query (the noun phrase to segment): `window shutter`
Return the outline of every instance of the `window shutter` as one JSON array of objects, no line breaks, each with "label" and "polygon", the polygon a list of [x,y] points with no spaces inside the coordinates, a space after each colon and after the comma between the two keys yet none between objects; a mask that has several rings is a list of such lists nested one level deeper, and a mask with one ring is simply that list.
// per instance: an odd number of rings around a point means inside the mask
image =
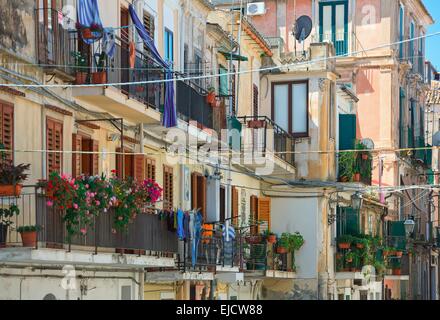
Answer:
[{"label": "window shutter", "polygon": [[200,207],[203,216],[203,220],[206,221],[207,211],[207,199],[206,194],[207,184],[207,180],[205,176],[198,176],[198,191],[199,195],[198,202],[198,207]]},{"label": "window shutter", "polygon": [[237,188],[233,186],[232,189],[232,206],[231,204],[232,210],[232,225],[238,227],[239,223],[239,193]]},{"label": "window shutter", "polygon": [[146,179],[150,179],[154,181],[156,181],[156,162],[155,160],[150,158],[146,158],[145,161],[145,167],[146,175]]},{"label": "window shutter", "polygon": [[258,218],[258,197],[257,197],[253,195],[250,198],[250,223],[252,226],[250,227],[250,231],[252,235],[256,235],[258,232],[257,222]]},{"label": "window shutter", "polygon": [[259,93],[258,88],[254,83],[253,88],[253,113],[254,117],[257,117],[259,113],[258,111],[259,97]]},{"label": "window shutter", "polygon": [[122,154],[119,154],[123,151],[122,150],[121,148],[116,148],[116,164],[115,162],[116,168],[115,167],[116,173],[116,175],[121,178],[125,177],[124,176],[122,161]]},{"label": "window shutter", "polygon": [[192,205],[192,209],[197,209],[198,202],[197,201],[198,194],[197,193],[198,189],[197,187],[198,177],[197,173],[192,173],[191,178],[191,189]]},{"label": "window shutter", "polygon": [[270,215],[271,199],[269,198],[259,198],[258,201],[258,219],[259,223],[258,232],[261,233],[269,229],[269,231],[271,226],[270,223]]},{"label": "window shutter", "polygon": [[[5,149],[10,150],[14,150],[14,112],[13,105],[2,103],[0,103],[0,143],[2,143]],[[7,151],[4,156],[6,160],[13,160],[13,153]]]},{"label": "window shutter", "polygon": [[134,173],[135,178],[138,182],[142,182],[145,178],[145,166],[144,168],[145,163],[145,159],[144,155],[136,155],[135,154],[134,159],[135,169],[134,167],[135,175]]},{"label": "window shutter", "polygon": [[164,198],[164,208],[167,209],[172,209],[173,207],[173,179],[174,181],[173,172],[173,168],[166,166],[164,166],[164,192],[163,190]]},{"label": "window shutter", "polygon": [[144,12],[143,21],[145,27],[150,37],[154,40],[154,31],[155,33],[154,17],[150,14],[148,12]]},{"label": "window shutter", "polygon": [[99,175],[99,153],[98,155],[99,149],[99,141],[95,140],[93,140],[92,143],[92,151],[94,152],[91,158],[92,163],[91,165],[92,171],[92,175]]},{"label": "window shutter", "polygon": [[[63,151],[63,123],[48,118],[46,124],[46,138],[47,150],[52,151]],[[63,155],[59,152],[47,152],[47,173],[50,174],[53,172],[57,172],[61,173],[62,167],[62,157]]]},{"label": "window shutter", "polygon": [[82,138],[81,136],[77,134],[73,134],[72,137],[72,151],[74,152],[72,155],[72,176],[76,178],[76,177],[80,176],[82,172],[81,163],[81,157],[82,157],[81,153],[74,153],[77,151],[81,151],[82,149]]}]

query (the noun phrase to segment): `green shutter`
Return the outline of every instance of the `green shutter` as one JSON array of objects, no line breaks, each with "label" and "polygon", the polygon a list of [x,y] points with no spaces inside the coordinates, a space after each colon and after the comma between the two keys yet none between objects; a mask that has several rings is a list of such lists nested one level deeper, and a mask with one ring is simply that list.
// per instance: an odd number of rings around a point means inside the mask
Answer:
[{"label": "green shutter", "polygon": [[356,115],[348,114],[339,114],[339,150],[353,150],[355,145],[356,135]]},{"label": "green shutter", "polygon": [[229,95],[228,84],[228,76],[227,74],[228,72],[225,68],[221,67],[219,68],[220,78],[219,76],[220,81],[220,85],[219,92],[220,96],[227,96]]},{"label": "green shutter", "polygon": [[233,131],[230,132],[237,132],[235,130],[236,130],[240,133],[240,136],[235,138],[231,135],[229,137],[229,142],[230,146],[233,150],[234,151],[240,151],[241,149],[241,139],[242,125],[240,121],[235,117],[230,117],[228,120],[228,128],[231,130],[236,129]]},{"label": "green shutter", "polygon": [[350,207],[339,207],[337,213],[337,236],[346,235],[358,235],[360,232],[360,223],[359,210],[355,210]]},{"label": "green shutter", "polygon": [[406,234],[404,225],[404,221],[389,221],[389,229],[390,243],[389,243],[391,246],[401,250],[405,250],[406,248]]}]

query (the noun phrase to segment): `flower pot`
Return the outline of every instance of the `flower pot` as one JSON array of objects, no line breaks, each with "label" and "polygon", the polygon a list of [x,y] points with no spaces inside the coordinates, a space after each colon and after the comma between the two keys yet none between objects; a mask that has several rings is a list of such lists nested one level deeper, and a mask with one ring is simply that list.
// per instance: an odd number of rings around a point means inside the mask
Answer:
[{"label": "flower pot", "polygon": [[356,182],[360,182],[361,178],[361,177],[360,173],[355,173],[353,176],[353,181]]},{"label": "flower pot", "polygon": [[75,83],[79,85],[85,84],[87,80],[87,73],[85,72],[76,72],[76,76]]},{"label": "flower pot", "polygon": [[384,250],[383,253],[383,257],[387,257],[390,253],[388,250]]},{"label": "flower pot", "polygon": [[356,248],[361,249],[363,249],[365,247],[364,244],[358,243],[356,244]]},{"label": "flower pot", "polygon": [[340,249],[349,249],[350,247],[350,243],[338,243],[339,250]]},{"label": "flower pot", "polygon": [[265,121],[263,120],[249,120],[247,124],[248,128],[258,129],[259,128],[263,128],[265,123]]},{"label": "flower pot", "polygon": [[400,276],[401,274],[401,269],[393,269],[392,272],[393,275],[397,275]]},{"label": "flower pot", "polygon": [[267,239],[267,242],[271,244],[277,243],[276,242],[276,235],[269,235]]},{"label": "flower pot", "polygon": [[0,185],[0,196],[6,197],[11,196],[19,196],[21,193],[22,189],[22,185],[17,184],[15,185]]},{"label": "flower pot", "polygon": [[285,254],[287,253],[287,249],[284,247],[277,247],[276,252],[279,254]]},{"label": "flower pot", "polygon": [[37,245],[37,232],[35,231],[27,231],[29,232],[24,232],[20,233],[22,240],[23,247],[36,247]]},{"label": "flower pot", "polygon": [[347,264],[348,263],[352,263],[353,259],[352,258],[350,259],[346,259]]},{"label": "flower pot", "polygon": [[401,258],[403,254],[403,252],[401,251],[396,251],[395,254],[395,256]]},{"label": "flower pot", "polygon": [[85,39],[94,39],[94,36],[91,29],[89,28],[85,28],[81,30],[81,34],[84,40]]},{"label": "flower pot", "polygon": [[246,237],[245,239],[248,244],[260,244],[262,241],[262,237],[260,236],[248,236],[250,237]]},{"label": "flower pot", "polygon": [[7,237],[8,225],[7,225],[0,223],[0,247],[4,247],[6,244]]},{"label": "flower pot", "polygon": [[206,97],[206,101],[207,103],[213,105],[211,104],[215,103],[215,100],[216,96],[215,92],[209,92],[207,96]]},{"label": "flower pot", "polygon": [[368,154],[364,154],[366,153],[362,154],[361,158],[362,156],[362,160],[366,160],[364,161],[368,160],[369,157]]},{"label": "flower pot", "polygon": [[93,84],[103,84],[107,83],[107,75],[106,71],[102,71],[100,72],[96,72],[92,73],[92,80]]},{"label": "flower pot", "polygon": [[341,178],[340,176],[340,182],[348,182],[349,180],[350,179],[346,176],[342,176]]}]

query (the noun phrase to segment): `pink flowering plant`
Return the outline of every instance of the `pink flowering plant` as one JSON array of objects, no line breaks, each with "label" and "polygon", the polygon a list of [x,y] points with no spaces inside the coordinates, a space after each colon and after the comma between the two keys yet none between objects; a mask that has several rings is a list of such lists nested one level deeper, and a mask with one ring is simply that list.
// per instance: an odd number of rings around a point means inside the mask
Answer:
[{"label": "pink flowering plant", "polygon": [[86,235],[90,229],[94,227],[95,218],[101,214],[107,214],[108,210],[113,210],[114,214],[114,225],[113,232],[125,230],[129,223],[133,222],[137,214],[145,212],[146,206],[153,204],[160,200],[162,193],[162,189],[158,184],[151,180],[146,180],[140,183],[131,178],[125,179],[118,178],[115,173],[108,179],[104,176],[81,176],[75,179],[66,174],[60,175],[54,171],[45,185],[48,206],[52,206],[60,210],[64,213],[63,217],[69,237],[76,235]]}]

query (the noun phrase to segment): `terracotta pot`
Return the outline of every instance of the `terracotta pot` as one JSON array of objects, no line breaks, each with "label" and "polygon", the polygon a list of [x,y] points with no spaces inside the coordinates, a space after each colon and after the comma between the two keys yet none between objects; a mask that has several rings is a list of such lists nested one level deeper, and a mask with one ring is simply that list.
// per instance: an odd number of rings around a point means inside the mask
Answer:
[{"label": "terracotta pot", "polygon": [[396,251],[395,254],[395,256],[401,258],[403,256],[403,252],[401,251]]},{"label": "terracotta pot", "polygon": [[287,253],[287,249],[283,247],[277,247],[276,252],[279,254],[285,254]]},{"label": "terracotta pot", "polygon": [[249,120],[247,126],[248,124],[248,128],[255,128],[253,129],[263,128],[265,123],[264,124],[264,120]]},{"label": "terracotta pot", "polygon": [[215,104],[215,100],[216,96],[215,92],[209,92],[207,96],[206,97],[206,102],[212,105],[214,102]]},{"label": "terracotta pot", "polygon": [[81,30],[81,32],[83,39],[93,39],[94,37],[94,36],[90,28],[85,28]]},{"label": "terracotta pot", "polygon": [[400,277],[401,273],[401,269],[393,269],[392,272],[393,275],[399,275]]},{"label": "terracotta pot", "polygon": [[103,72],[96,72],[92,73],[92,82],[95,84],[103,84],[107,83],[107,75],[106,71],[101,71]]},{"label": "terracotta pot", "polygon": [[338,246],[340,249],[349,249],[350,247],[350,243],[339,243]]},{"label": "terracotta pot", "polygon": [[24,232],[20,233],[21,235],[23,247],[36,247],[37,245],[37,232],[35,231],[30,231],[28,232]]},{"label": "terracotta pot", "polygon": [[276,240],[276,235],[269,235],[267,239],[267,242],[271,244],[272,244],[276,243],[277,239]]},{"label": "terracotta pot", "polygon": [[364,244],[358,243],[356,244],[356,248],[361,249],[365,248],[364,247]]},{"label": "terracotta pot", "polygon": [[87,73],[85,72],[76,72],[76,76],[75,83],[79,85],[85,84],[87,80]]},{"label": "terracotta pot", "polygon": [[0,185],[0,196],[6,197],[11,196],[19,196],[21,193],[22,189],[22,185],[18,184],[14,185]]},{"label": "terracotta pot", "polygon": [[389,251],[385,250],[383,252],[383,256],[386,257],[390,254]]},{"label": "terracotta pot", "polygon": [[355,173],[353,176],[353,181],[356,182],[360,182],[361,178],[360,173]]},{"label": "terracotta pot", "polygon": [[369,157],[368,154],[364,154],[366,153],[362,154],[362,160],[368,160]]},{"label": "terracotta pot", "polygon": [[343,182],[348,182],[349,180],[349,178],[345,176],[341,176],[343,177],[340,177],[340,181]]},{"label": "terracotta pot", "polygon": [[346,259],[347,264],[348,263],[350,263],[354,260],[352,259]]}]

